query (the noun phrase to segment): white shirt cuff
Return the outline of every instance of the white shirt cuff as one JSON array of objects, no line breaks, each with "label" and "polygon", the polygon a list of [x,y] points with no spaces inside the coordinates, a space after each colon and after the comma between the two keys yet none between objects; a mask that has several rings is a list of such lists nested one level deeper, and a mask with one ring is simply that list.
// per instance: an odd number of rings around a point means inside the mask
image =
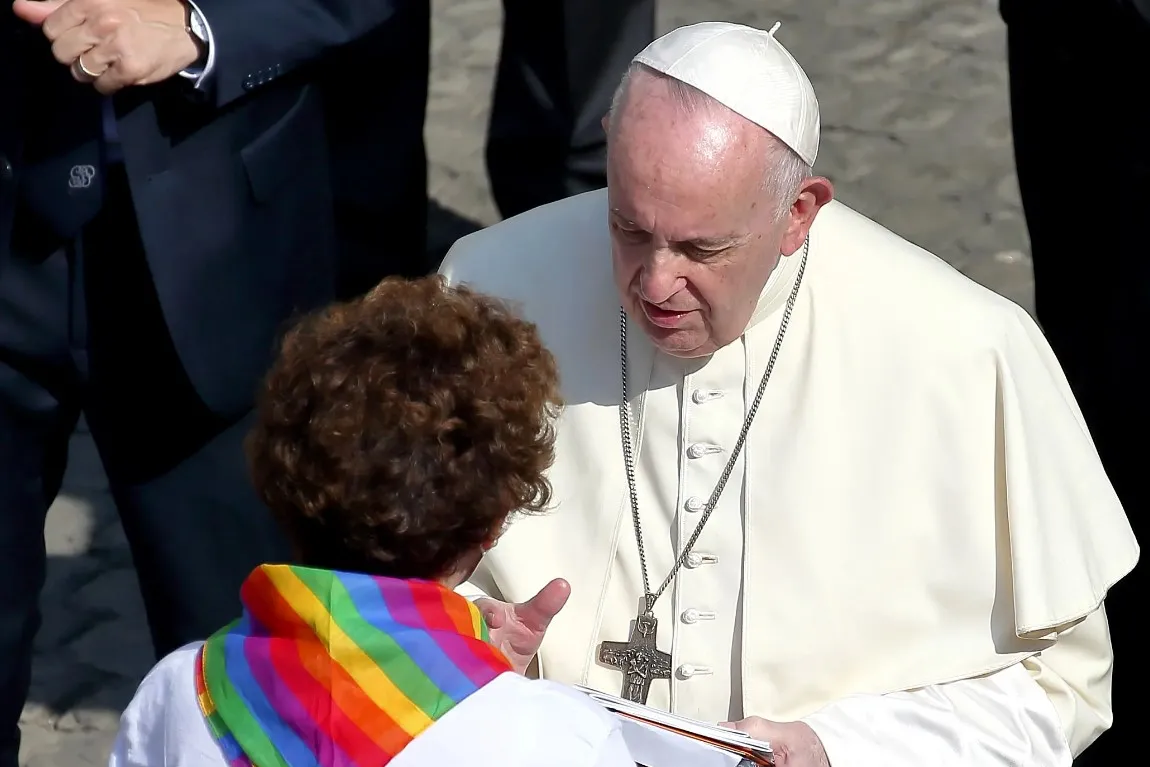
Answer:
[{"label": "white shirt cuff", "polygon": [[465,581],[454,589],[455,593],[463,597],[469,601],[474,602],[481,599],[490,599],[489,595],[469,581]]},{"label": "white shirt cuff", "polygon": [[193,0],[185,0],[190,10],[190,25],[194,34],[204,42],[206,50],[206,60],[203,65],[190,67],[180,72],[180,76],[193,81],[195,88],[201,88],[214,69],[215,59],[215,47],[212,32],[210,27],[200,10]]}]

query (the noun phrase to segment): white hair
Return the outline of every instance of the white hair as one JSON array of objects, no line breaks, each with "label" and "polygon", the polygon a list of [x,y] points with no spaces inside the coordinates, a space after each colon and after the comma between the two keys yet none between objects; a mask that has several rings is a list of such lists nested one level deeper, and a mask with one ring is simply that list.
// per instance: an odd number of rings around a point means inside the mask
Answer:
[{"label": "white hair", "polygon": [[[766,166],[762,189],[777,201],[776,219],[781,218],[792,206],[804,181],[813,175],[813,169],[792,149],[767,130],[757,127],[765,132],[770,140],[767,155],[764,159]],[[637,62],[632,62],[622,78],[613,96],[609,114],[612,122],[624,103],[633,77],[637,72],[664,80],[673,95],[687,113],[702,110],[719,110],[728,114],[737,114],[710,95],[690,85]]]}]

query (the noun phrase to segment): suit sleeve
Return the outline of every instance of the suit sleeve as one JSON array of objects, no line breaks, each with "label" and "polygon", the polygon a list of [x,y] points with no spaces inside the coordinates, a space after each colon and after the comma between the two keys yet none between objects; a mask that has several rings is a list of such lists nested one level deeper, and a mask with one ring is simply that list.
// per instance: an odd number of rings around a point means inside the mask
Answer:
[{"label": "suit sleeve", "polygon": [[885,695],[858,695],[833,703],[803,720],[820,736],[832,767],[962,767],[973,764],[995,767],[1038,766],[1065,767],[1112,724],[1110,693],[1113,662],[1104,610],[1099,610],[1068,631],[1047,651],[987,676]]},{"label": "suit sleeve", "polygon": [[221,107],[276,80],[336,48],[354,41],[390,19],[402,0],[279,0],[264,2],[249,0],[196,0],[196,5],[206,25],[211,29],[213,62],[210,99],[217,107]]}]

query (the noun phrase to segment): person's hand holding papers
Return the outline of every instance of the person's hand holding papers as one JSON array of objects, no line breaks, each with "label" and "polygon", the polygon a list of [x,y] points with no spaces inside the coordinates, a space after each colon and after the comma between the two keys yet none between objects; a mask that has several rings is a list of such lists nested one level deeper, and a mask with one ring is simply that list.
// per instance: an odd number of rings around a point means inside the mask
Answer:
[{"label": "person's hand holding papers", "polygon": [[736,722],[722,722],[721,726],[743,732],[757,740],[770,743],[773,753],[775,767],[830,767],[828,758],[821,742],[814,730],[804,723],[796,722],[783,723],[770,721],[759,717],[749,717]]}]

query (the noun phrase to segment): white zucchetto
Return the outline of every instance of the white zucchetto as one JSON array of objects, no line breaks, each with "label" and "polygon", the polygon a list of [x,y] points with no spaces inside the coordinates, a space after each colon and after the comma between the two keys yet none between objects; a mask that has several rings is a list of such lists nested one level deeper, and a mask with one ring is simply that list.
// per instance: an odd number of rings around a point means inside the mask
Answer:
[{"label": "white zucchetto", "polygon": [[634,58],[635,62],[694,87],[771,133],[794,151],[809,165],[813,165],[817,155],[820,137],[820,119],[818,103],[812,86],[803,69],[774,36],[780,24],[767,31],[728,22],[705,22],[678,28],[655,40]]}]

